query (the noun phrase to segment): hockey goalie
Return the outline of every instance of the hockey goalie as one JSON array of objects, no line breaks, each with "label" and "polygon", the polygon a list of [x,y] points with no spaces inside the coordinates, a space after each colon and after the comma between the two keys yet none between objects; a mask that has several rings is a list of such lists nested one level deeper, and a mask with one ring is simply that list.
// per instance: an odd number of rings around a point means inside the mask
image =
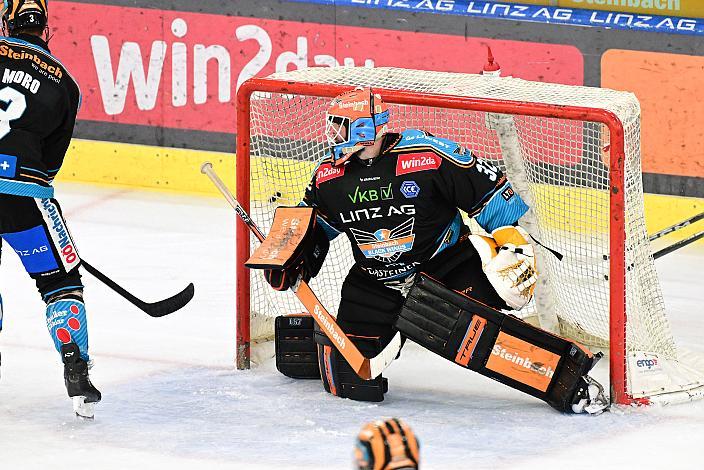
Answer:
[{"label": "hockey goalie", "polygon": [[[376,356],[396,333],[455,363],[538,398],[564,413],[599,413],[608,406],[601,386],[587,375],[599,358],[579,344],[537,328],[509,314],[530,302],[537,277],[533,246],[518,221],[528,208],[499,169],[453,141],[413,128],[399,133],[388,132],[389,110],[381,96],[369,88],[359,88],[332,99],[324,125],[330,151],[315,170],[300,207],[278,207],[272,230],[282,230],[275,220],[292,220],[281,215],[291,211],[308,211],[304,233],[285,253],[275,253],[283,260],[275,268],[251,258],[246,266],[264,270],[265,279],[275,290],[287,290],[301,278],[307,281],[319,273],[331,240],[344,232],[351,244],[355,263],[344,280],[336,322],[366,357]],[[277,369],[294,378],[320,378],[326,391],[336,396],[361,401],[382,401],[389,384],[383,376],[364,381],[356,374],[328,338],[316,329],[312,317],[277,317],[276,326]],[[486,232],[483,236],[470,233],[460,211],[475,219]],[[286,354],[313,350],[312,354]]]}]

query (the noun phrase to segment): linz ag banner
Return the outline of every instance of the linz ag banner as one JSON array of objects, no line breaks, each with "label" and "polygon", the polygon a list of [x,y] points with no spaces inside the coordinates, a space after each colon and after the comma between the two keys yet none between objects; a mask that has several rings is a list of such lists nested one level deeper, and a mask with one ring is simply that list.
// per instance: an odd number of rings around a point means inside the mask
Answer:
[{"label": "linz ag banner", "polygon": [[52,50],[78,80],[83,94],[83,104],[78,118],[85,120],[231,133],[235,132],[235,101],[237,87],[249,77],[269,75],[274,72],[312,66],[328,67],[338,65],[393,66],[431,70],[478,73],[486,61],[487,42],[504,65],[504,74],[526,79],[569,84],[583,84],[583,56],[574,46],[499,40],[346,26],[134,8],[52,1]]},{"label": "linz ag banner", "polygon": [[[649,8],[673,0],[587,0],[583,2],[569,2],[574,8],[563,7],[566,2],[549,1],[550,6],[543,6],[547,0],[528,0],[524,2],[484,0],[290,0],[295,2],[334,5],[338,8],[355,7],[425,13],[483,18],[515,20],[548,24],[556,24],[650,32],[668,33],[688,35],[704,35],[704,20],[673,15],[667,12],[678,9]],[[595,8],[606,4],[614,5],[607,8]],[[623,6],[628,4],[636,5],[630,8]],[[691,0],[698,2],[702,0]]]},{"label": "linz ag banner", "polygon": [[670,15],[684,17],[704,18],[704,3],[700,0],[509,0],[505,3],[512,3],[562,7],[609,11],[616,12],[626,12],[657,15]]}]

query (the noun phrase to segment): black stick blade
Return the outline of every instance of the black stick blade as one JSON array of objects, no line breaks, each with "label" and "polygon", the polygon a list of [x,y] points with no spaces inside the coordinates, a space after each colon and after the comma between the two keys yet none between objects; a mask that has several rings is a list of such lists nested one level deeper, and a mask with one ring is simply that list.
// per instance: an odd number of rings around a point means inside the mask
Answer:
[{"label": "black stick blade", "polygon": [[192,282],[182,291],[171,297],[157,302],[149,303],[143,301],[132,294],[83,259],[81,261],[82,265],[88,272],[131,303],[152,317],[162,317],[182,308],[194,297],[194,286]]},{"label": "black stick blade", "polygon": [[177,294],[164,300],[152,303],[141,302],[137,306],[150,316],[155,317],[161,317],[174,312],[184,307],[194,296],[194,284],[190,283],[187,287]]}]

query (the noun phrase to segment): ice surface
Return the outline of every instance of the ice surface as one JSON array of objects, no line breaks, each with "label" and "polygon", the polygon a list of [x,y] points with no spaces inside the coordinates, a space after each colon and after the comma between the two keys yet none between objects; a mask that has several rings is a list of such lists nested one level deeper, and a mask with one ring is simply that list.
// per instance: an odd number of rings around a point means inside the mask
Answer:
[{"label": "ice surface", "polygon": [[[0,285],[5,305],[4,331],[0,335],[2,362],[0,385],[0,468],[43,469],[62,464],[99,469],[155,468],[254,469],[351,469],[352,445],[359,428],[369,420],[392,416],[404,418],[420,437],[423,469],[549,469],[553,468],[698,469],[704,466],[704,403],[645,409],[619,409],[598,417],[560,415],[539,401],[435,357],[415,347],[405,348],[401,359],[388,368],[390,391],[382,404],[363,404],[328,396],[317,381],[294,381],[277,373],[271,360],[250,371],[239,372],[234,369],[234,215],[224,200],[62,184],[56,192],[82,256],[137,295],[150,302],[173,294],[192,281],[196,286],[196,297],[185,309],[160,319],[149,318],[88,275],[84,275],[92,357],[96,363],[91,376],[104,395],[93,422],[76,422],[62,383],[62,369],[44,326],[44,308],[32,283],[7,245],[3,251]],[[690,246],[656,261],[677,343],[704,354],[704,297],[700,267],[704,262],[704,251]]]}]

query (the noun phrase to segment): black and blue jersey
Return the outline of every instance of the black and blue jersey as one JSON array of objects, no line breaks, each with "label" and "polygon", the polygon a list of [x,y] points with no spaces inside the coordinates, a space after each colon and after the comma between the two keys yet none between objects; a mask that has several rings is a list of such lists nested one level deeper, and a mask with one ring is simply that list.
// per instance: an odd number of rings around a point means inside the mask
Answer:
[{"label": "black and blue jersey", "polygon": [[417,267],[456,243],[460,236],[468,231],[459,210],[465,212],[489,232],[501,226],[514,224],[528,209],[500,170],[455,142],[417,130],[407,130],[399,134],[393,133],[385,136],[380,155],[369,162],[352,157],[344,166],[334,167],[330,159],[323,160],[318,166],[306,191],[304,204],[318,207],[320,216],[331,238],[344,232],[351,242],[356,265],[378,281],[401,280],[414,272]]},{"label": "black and blue jersey", "polygon": [[54,194],[50,184],[61,167],[71,139],[78,109],[80,104],[80,93],[77,83],[62,64],[49,52],[47,43],[40,38],[32,35],[21,34],[16,37],[0,37],[0,193],[39,198],[50,198]]}]

